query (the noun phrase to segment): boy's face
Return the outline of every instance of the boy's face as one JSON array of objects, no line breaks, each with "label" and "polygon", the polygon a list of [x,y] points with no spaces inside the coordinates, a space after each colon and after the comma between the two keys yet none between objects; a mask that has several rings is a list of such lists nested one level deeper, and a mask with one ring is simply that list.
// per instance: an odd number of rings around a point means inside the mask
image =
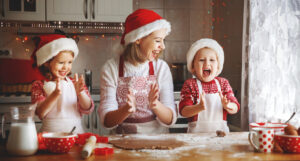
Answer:
[{"label": "boy's face", "polygon": [[55,80],[56,79],[65,79],[66,76],[71,72],[73,60],[74,60],[73,53],[74,52],[68,51],[62,51],[50,61],[50,70]]},{"label": "boy's face", "polygon": [[218,67],[218,62],[217,55],[215,51],[209,48],[203,48],[199,50],[198,50],[194,58],[193,63],[193,74],[200,80],[204,82],[209,82],[213,80],[217,75]]},{"label": "boy's face", "polygon": [[147,57],[147,60],[152,61],[158,57],[161,52],[165,49],[164,40],[166,36],[167,32],[167,29],[160,29],[151,33],[151,34],[136,41],[136,44],[138,44],[140,50],[145,57]]}]

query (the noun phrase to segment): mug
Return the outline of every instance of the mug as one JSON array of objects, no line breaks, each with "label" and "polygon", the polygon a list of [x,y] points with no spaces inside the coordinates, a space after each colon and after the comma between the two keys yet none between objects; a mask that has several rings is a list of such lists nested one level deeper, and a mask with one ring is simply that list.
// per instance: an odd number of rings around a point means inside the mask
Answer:
[{"label": "mug", "polygon": [[248,138],[251,145],[255,150],[255,151],[269,153],[267,152],[272,152],[273,148],[274,140],[274,129],[266,128],[253,128],[252,131],[249,132]]}]

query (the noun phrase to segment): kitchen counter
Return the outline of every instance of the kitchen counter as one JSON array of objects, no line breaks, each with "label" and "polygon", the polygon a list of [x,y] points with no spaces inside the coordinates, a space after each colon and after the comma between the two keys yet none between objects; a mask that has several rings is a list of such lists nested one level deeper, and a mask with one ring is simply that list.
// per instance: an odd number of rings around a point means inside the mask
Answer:
[{"label": "kitchen counter", "polygon": [[[155,160],[164,161],[194,161],[198,160],[205,161],[221,161],[260,160],[277,160],[275,161],[284,160],[300,160],[300,154],[272,153],[260,153],[254,152],[248,141],[248,132],[232,132],[224,137],[216,137],[216,133],[188,134],[175,134],[153,135],[142,135],[143,137],[172,138],[186,142],[187,145],[171,150],[143,150],[139,151],[131,150],[125,150],[114,148],[114,154],[106,156],[94,155],[90,156],[87,160],[92,161],[97,160],[118,161],[122,160],[131,161],[151,161]],[[8,156],[4,149],[4,146],[1,146],[0,156],[1,160],[10,161],[42,161],[53,160],[68,161],[85,160],[80,157],[80,147],[76,145],[72,148],[70,152],[66,154],[52,154],[45,152],[39,152],[33,156],[21,157]],[[110,136],[109,139],[116,139],[122,136]]]}]

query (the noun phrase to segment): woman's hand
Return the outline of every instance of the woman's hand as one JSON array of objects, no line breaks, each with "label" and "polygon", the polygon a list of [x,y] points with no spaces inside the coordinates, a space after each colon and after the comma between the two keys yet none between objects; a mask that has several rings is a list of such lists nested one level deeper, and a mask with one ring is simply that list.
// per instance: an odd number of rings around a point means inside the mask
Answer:
[{"label": "woman's hand", "polygon": [[128,112],[133,113],[136,111],[136,100],[134,95],[131,89],[129,87],[129,90],[127,96],[127,102]]},{"label": "woman's hand", "polygon": [[74,85],[77,95],[79,95],[83,90],[84,92],[85,82],[82,74],[78,80],[78,75],[76,72],[73,79],[75,79]]},{"label": "woman's hand", "polygon": [[156,82],[155,84],[151,84],[150,87],[150,89],[148,98],[150,110],[151,109],[153,110],[157,108],[157,106],[159,95],[159,90],[158,85]]}]

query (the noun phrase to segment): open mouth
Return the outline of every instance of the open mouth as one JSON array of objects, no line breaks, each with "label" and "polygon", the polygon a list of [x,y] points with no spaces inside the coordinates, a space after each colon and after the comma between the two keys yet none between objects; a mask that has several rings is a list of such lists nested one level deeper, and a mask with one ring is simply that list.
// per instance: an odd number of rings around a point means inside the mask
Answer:
[{"label": "open mouth", "polygon": [[203,70],[203,76],[207,77],[208,76],[210,75],[211,71],[210,69],[207,69]]}]

